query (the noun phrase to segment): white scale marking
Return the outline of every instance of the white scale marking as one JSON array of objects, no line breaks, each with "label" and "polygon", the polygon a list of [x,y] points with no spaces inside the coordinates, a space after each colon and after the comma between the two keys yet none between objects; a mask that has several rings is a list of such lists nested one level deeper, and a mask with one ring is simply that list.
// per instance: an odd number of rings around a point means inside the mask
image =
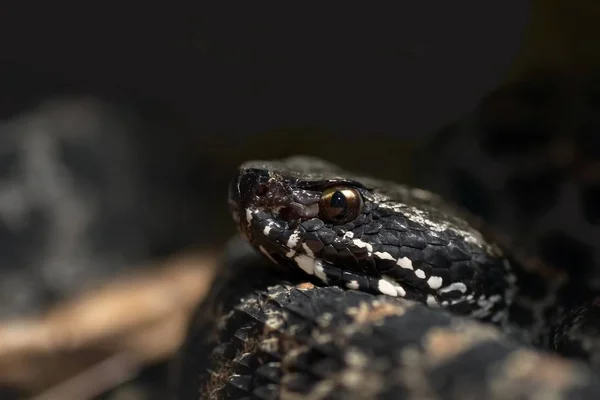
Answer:
[{"label": "white scale marking", "polygon": [[379,258],[381,259],[394,260],[396,260],[387,252],[374,252],[373,254]]},{"label": "white scale marking", "polygon": [[427,281],[427,283],[431,289],[437,290],[438,289],[442,286],[443,282],[443,280],[441,277],[435,276],[431,276]]},{"label": "white scale marking", "polygon": [[322,281],[326,284],[328,283],[327,277],[324,271],[323,264],[322,262],[318,260],[314,260],[314,274]]},{"label": "white scale marking", "polygon": [[365,248],[369,251],[367,252],[372,252],[373,248],[372,245],[359,239],[352,239],[353,243],[358,247],[363,248]]},{"label": "white scale marking", "polygon": [[465,284],[461,282],[455,282],[443,288],[439,289],[439,293],[446,293],[454,291],[461,291],[459,292],[464,293],[468,290]]},{"label": "white scale marking", "polygon": [[[395,281],[391,278],[384,276],[383,278],[387,280],[394,285],[398,295],[404,297],[406,296],[406,291]],[[412,271],[412,262],[408,258],[404,257],[396,262],[398,266],[399,264],[402,268],[411,269]],[[373,252],[374,255],[381,259],[396,260],[387,252]],[[414,273],[420,278],[425,278],[425,275],[423,271],[419,269]],[[441,278],[437,277],[431,277],[440,279],[440,286],[441,284]]]},{"label": "white scale marking", "polygon": [[433,295],[429,294],[427,297],[426,302],[427,305],[431,307],[439,307],[439,304]]},{"label": "white scale marking", "polygon": [[314,266],[315,264],[313,259],[305,255],[301,254],[294,258],[295,261],[300,268],[310,275],[314,275]]},{"label": "white scale marking", "polygon": [[267,225],[267,227],[266,225],[263,231],[263,234],[267,237],[270,232],[272,228],[272,226],[271,225]]},{"label": "white scale marking", "polygon": [[346,238],[352,239],[354,237],[354,233],[351,231],[347,231],[345,232],[343,237]]},{"label": "white scale marking", "polygon": [[293,258],[295,256],[296,252],[295,248],[300,238],[300,234],[297,230],[292,233],[288,239],[286,246],[289,250],[286,254],[285,256],[289,258]]},{"label": "white scale marking", "polygon": [[412,261],[406,257],[403,257],[397,261],[397,265],[401,267],[406,269],[413,270],[413,268]]},{"label": "white scale marking", "polygon": [[[388,276],[384,275],[383,275],[381,280],[378,282],[385,281],[391,285],[392,285],[393,288],[395,292],[396,293],[392,296],[399,296],[404,297],[406,296],[406,292],[404,288],[397,282],[392,278]],[[380,282],[378,286],[382,286]]]},{"label": "white scale marking", "polygon": [[352,280],[352,281],[346,283],[346,287],[350,289],[355,289],[355,290],[359,289],[359,286],[357,281],[356,280]]},{"label": "white scale marking", "polygon": [[396,285],[394,286],[396,290],[396,291],[399,296],[404,297],[406,296],[406,291],[400,285]]},{"label": "white scale marking", "polygon": [[298,231],[294,231],[290,236],[286,244],[286,247],[290,249],[294,249],[298,242],[300,238],[299,232]]},{"label": "white scale marking", "polygon": [[378,282],[378,290],[383,294],[395,297],[398,295],[396,290],[392,284],[393,283],[391,283],[385,279],[380,279]]}]

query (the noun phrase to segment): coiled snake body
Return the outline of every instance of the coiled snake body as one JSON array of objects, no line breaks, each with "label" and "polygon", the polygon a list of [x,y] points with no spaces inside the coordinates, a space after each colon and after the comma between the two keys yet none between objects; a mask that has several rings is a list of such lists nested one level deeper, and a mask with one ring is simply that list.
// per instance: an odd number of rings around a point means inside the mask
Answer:
[{"label": "coiled snake body", "polygon": [[308,157],[294,157],[280,161],[244,163],[231,183],[229,202],[236,222],[245,241],[232,243],[233,252],[207,301],[199,308],[180,369],[179,391],[181,398],[277,399],[466,398],[600,398],[600,384],[592,367],[551,353],[576,336],[581,343],[591,333],[573,322],[595,309],[585,290],[574,291],[566,275],[542,268],[509,247],[477,219],[443,201],[439,196],[422,190],[349,173],[325,161]]}]

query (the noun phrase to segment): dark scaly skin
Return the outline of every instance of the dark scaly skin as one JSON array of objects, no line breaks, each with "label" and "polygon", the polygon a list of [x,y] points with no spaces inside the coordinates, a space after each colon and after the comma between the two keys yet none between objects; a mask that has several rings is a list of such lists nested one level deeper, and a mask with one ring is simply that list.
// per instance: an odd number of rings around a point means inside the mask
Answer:
[{"label": "dark scaly skin", "polygon": [[208,300],[198,309],[178,366],[177,399],[349,399],[596,399],[600,394],[600,380],[585,364],[559,358],[508,339],[494,326],[457,316],[407,300],[334,287],[319,287],[305,280],[305,276],[275,267],[243,243],[236,239],[230,246],[232,250]]},{"label": "dark scaly skin", "polygon": [[[295,157],[284,160],[249,162],[241,166],[239,174],[231,185],[230,202],[234,216],[242,232],[256,248],[267,254],[273,261],[296,269],[300,268],[318,277],[317,262],[326,276],[325,283],[376,293],[391,294],[380,287],[382,278],[398,286],[397,296],[448,309],[452,312],[497,324],[506,332],[538,345],[548,345],[550,327],[555,325],[562,311],[559,302],[562,277],[542,275],[499,247],[490,232],[484,232],[476,219],[445,202],[435,194],[393,183],[356,175],[322,160],[308,157]],[[324,221],[319,214],[318,200],[326,188],[341,185],[354,188],[359,191],[364,203],[361,214],[351,221],[341,224]],[[256,194],[257,186],[262,186],[266,193]]]},{"label": "dark scaly skin", "polygon": [[[342,279],[333,282],[331,271],[326,269],[329,288],[320,288],[306,282],[295,256],[303,251],[356,274],[377,276],[382,267],[371,255],[377,251],[392,250],[381,243],[384,237],[368,227],[392,215],[376,213],[381,204],[402,201],[405,205],[413,203],[453,228],[452,236],[445,230],[437,232],[449,242],[470,238],[472,254],[482,249],[481,255],[471,267],[478,271],[470,281],[460,274],[451,276],[447,283],[466,282],[467,291],[487,290],[485,273],[502,270],[506,277],[514,273],[523,290],[546,284],[518,271],[521,265],[511,262],[508,269],[494,269],[495,263],[507,257],[504,253],[458,217],[458,213],[435,197],[396,185],[365,178],[356,178],[323,162],[296,158],[282,163],[250,163],[243,166],[232,187],[233,210],[243,234],[280,266],[273,272],[267,266],[257,267],[242,259],[237,269],[229,265],[216,288],[200,310],[186,348],[180,383],[180,398],[187,399],[202,394],[203,398],[257,398],[292,398],[300,390],[308,398],[389,398],[482,398],[544,398],[552,391],[565,398],[594,398],[597,394],[594,374],[585,366],[539,352],[506,338],[505,333],[516,325],[524,332],[532,328],[519,319],[525,310],[519,309],[506,313],[500,306],[511,306],[511,298],[505,295],[492,314],[477,314],[478,308],[454,308],[449,304],[439,303],[455,313],[465,314],[498,324],[502,330],[449,314],[443,310],[430,309],[400,297],[374,296],[375,288],[369,284],[360,292],[338,288],[334,284],[348,284]],[[294,254],[289,254],[287,225],[273,226],[274,218],[294,219],[280,209],[299,202],[302,206],[294,205],[294,212],[308,220],[314,215],[310,192],[301,198],[290,187],[311,191],[322,190],[322,183],[340,178],[362,183],[361,193],[366,200],[362,215],[367,221],[345,228],[355,232],[363,226],[363,235],[356,235],[373,246],[358,266],[331,254],[319,252],[308,229],[298,234],[297,226],[291,226],[301,238],[298,243],[309,244],[308,250],[300,245]],[[397,278],[407,289],[406,294],[419,292],[418,277],[407,275]],[[396,207],[393,211],[407,220],[422,215],[409,208]],[[410,223],[417,232],[427,231],[417,218]],[[362,384],[374,383],[361,393],[349,377]],[[257,197],[251,190],[266,182],[268,187]],[[362,340],[353,348],[353,333],[362,332]],[[376,372],[364,365],[378,365],[379,355],[385,361]],[[379,319],[381,306],[392,314]],[[379,318],[351,319],[359,315],[375,315]],[[363,369],[357,370],[356,359],[363,360]],[[488,318],[494,315],[506,315],[506,320]],[[404,297],[427,303],[421,296]],[[438,366],[439,351],[447,355]],[[340,240],[346,237],[342,230],[335,233]],[[422,267],[413,256],[414,270]],[[514,285],[512,279],[505,279],[507,286]],[[532,314],[540,312],[530,303]],[[319,232],[328,227],[317,223]],[[550,327],[548,320],[543,321],[547,332]],[[309,314],[297,310],[309,307]],[[394,333],[381,336],[379,330]],[[263,374],[272,375],[265,383]],[[279,209],[269,217],[268,210]],[[428,273],[440,274],[432,268]]]}]

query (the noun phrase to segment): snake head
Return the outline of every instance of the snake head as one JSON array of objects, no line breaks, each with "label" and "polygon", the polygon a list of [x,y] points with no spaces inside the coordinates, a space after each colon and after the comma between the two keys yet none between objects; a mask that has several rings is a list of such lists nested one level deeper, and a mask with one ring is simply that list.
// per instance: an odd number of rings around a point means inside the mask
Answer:
[{"label": "snake head", "polygon": [[324,283],[415,300],[434,306],[448,307],[463,314],[476,314],[481,318],[501,318],[509,296],[508,268],[502,255],[476,230],[433,195],[424,191],[349,173],[330,163],[311,157],[295,157],[276,161],[253,161],[242,164],[230,185],[229,205],[239,229],[251,244],[275,263],[301,269]]}]

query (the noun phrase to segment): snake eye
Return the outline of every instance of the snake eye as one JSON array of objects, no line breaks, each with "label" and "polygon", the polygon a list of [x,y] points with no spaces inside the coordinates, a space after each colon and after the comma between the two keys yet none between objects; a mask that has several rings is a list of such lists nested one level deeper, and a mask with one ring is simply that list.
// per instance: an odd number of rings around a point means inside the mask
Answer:
[{"label": "snake eye", "polygon": [[347,187],[331,187],[324,190],[319,202],[319,217],[323,220],[338,224],[346,223],[355,219],[360,214],[362,207],[362,198],[359,192],[355,189]]}]

